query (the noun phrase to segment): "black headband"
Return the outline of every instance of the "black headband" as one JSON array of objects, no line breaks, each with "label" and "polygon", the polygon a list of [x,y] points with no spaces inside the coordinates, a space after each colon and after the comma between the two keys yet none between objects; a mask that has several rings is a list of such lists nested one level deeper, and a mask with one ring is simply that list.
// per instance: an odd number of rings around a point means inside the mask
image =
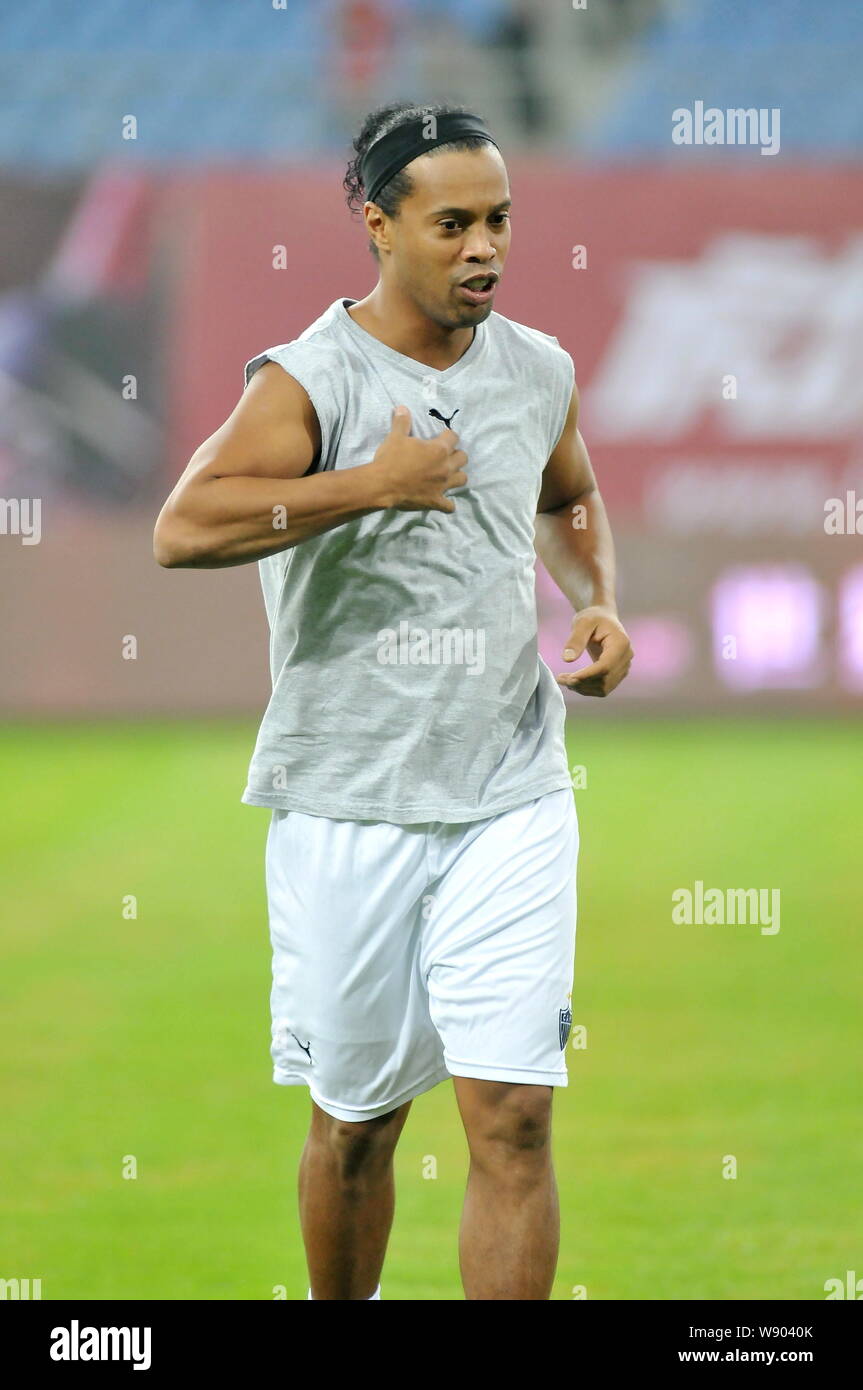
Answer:
[{"label": "black headband", "polygon": [[[452,113],[437,115],[430,113],[406,121],[377,139],[366,152],[361,161],[361,176],[366,200],[374,201],[381,188],[398,172],[414,159],[432,149],[464,136],[480,136],[493,144],[498,145],[482,118],[470,114]],[[428,122],[436,132],[435,136],[424,135]]]}]

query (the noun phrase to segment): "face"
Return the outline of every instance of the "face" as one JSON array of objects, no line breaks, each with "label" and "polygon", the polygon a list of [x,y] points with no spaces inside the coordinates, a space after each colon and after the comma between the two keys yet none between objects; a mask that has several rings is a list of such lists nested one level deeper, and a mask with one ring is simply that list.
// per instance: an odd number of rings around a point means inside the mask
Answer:
[{"label": "face", "polygon": [[394,220],[375,210],[368,229],[376,234],[382,276],[417,306],[427,317],[449,329],[472,326],[486,319],[492,312],[497,281],[492,281],[490,289],[463,289],[465,280],[501,274],[511,240],[509,187],[504,161],[496,148],[488,143],[473,151],[437,151],[419,157],[406,166],[415,188],[402,202]]}]

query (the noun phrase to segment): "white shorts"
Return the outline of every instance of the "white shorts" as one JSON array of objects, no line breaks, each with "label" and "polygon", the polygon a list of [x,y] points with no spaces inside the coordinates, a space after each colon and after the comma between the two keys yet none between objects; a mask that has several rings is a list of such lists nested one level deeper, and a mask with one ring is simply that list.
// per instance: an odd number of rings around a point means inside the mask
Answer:
[{"label": "white shorts", "polygon": [[308,1084],[314,1102],[335,1118],[356,1122],[385,1114],[450,1076],[566,1086],[565,1049],[570,1027],[575,952],[578,825],[572,790],[560,789],[488,819],[457,824],[434,822],[411,825],[325,818],[293,810],[273,810],[267,842],[266,868],[273,975],[271,998],[273,1079],[278,1085]]}]

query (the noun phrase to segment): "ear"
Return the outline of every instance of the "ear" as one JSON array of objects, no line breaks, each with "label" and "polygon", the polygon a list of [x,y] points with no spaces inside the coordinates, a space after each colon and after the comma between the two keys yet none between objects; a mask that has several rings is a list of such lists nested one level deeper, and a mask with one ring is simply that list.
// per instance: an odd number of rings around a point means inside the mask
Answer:
[{"label": "ear", "polygon": [[388,220],[387,216],[376,204],[367,201],[364,205],[363,212],[367,231],[371,242],[381,251],[389,251],[389,247],[387,234]]}]

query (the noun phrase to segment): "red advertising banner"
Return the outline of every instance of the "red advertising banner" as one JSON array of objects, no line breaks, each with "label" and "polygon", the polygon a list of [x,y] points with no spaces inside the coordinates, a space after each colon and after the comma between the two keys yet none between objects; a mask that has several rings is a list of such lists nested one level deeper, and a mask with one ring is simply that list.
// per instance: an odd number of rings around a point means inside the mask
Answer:
[{"label": "red advertising banner", "polygon": [[[860,709],[863,665],[863,168],[772,166],[586,169],[547,160],[510,161],[514,237],[495,307],[501,314],[556,336],[574,359],[582,403],[581,425],[613,526],[618,552],[620,609],[636,649],[632,670],[608,708],[613,717],[639,711]],[[262,349],[298,336],[337,296],[363,298],[378,278],[362,225],[344,206],[340,163],[273,168],[210,168],[167,174],[101,168],[74,187],[7,187],[11,245],[0,287],[4,407],[0,446],[7,542],[0,550],[6,606],[0,640],[18,655],[0,676],[0,707],[7,709],[260,709],[267,677],[259,587],[254,570],[165,576],[154,568],[150,542],[155,513],[197,446],[220,426],[241,396],[243,363]],[[540,651],[557,672],[571,620],[569,605],[539,565]],[[117,628],[147,631],[162,660],[129,682],[109,657]],[[43,506],[40,540],[23,534],[25,511]],[[40,601],[40,586],[64,593],[65,609]],[[581,716],[604,703],[567,696]],[[163,600],[182,583],[181,607]],[[236,635],[224,636],[214,618],[216,611]]]},{"label": "red advertising banner", "polygon": [[[496,303],[499,313],[556,335],[573,356],[582,397],[582,427],[618,539],[623,612],[632,629],[637,658],[621,694],[627,700],[710,706],[743,696],[794,707],[825,701],[855,702],[863,686],[863,552],[863,457],[860,446],[863,417],[863,176],[858,169],[596,169],[533,162],[511,165],[514,241]],[[296,337],[338,295],[362,298],[377,279],[360,222],[352,222],[342,200],[339,167],[260,174],[214,173],[174,190],[187,236],[172,344],[174,470],[222,420],[241,390],[241,364],[261,348]],[[538,584],[543,655],[557,670],[570,616],[567,604],[543,572]]]}]

